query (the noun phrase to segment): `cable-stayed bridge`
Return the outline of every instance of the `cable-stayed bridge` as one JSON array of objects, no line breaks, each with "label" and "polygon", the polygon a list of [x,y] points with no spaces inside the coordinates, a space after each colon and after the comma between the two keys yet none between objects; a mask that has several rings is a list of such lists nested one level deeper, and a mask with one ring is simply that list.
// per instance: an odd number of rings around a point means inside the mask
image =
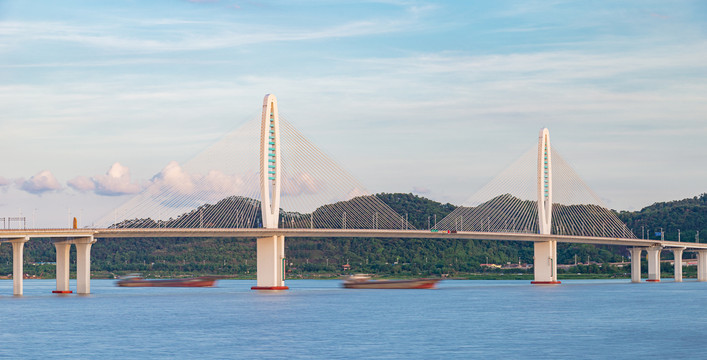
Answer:
[{"label": "cable-stayed bridge", "polygon": [[675,281],[682,281],[682,252],[687,249],[698,252],[698,280],[707,282],[707,244],[644,240],[638,239],[598,198],[551,145],[549,131],[542,128],[536,145],[457,209],[427,229],[416,229],[408,223],[406,216],[395,212],[310,141],[280,114],[275,96],[266,94],[260,119],[247,123],[183,165],[172,162],[150,181],[145,190],[101,219],[89,229],[29,229],[0,231],[0,241],[12,243],[14,294],[22,294],[22,263],[24,243],[33,238],[54,238],[57,254],[57,293],[69,293],[69,255],[71,244],[75,244],[77,253],[77,293],[90,293],[90,248],[97,239],[136,237],[226,237],[257,238],[257,290],[285,290],[285,237],[333,237],[442,238],[529,241],[534,243],[534,284],[558,284],[556,268],[557,242],[600,244],[631,246],[632,281],[640,282],[640,261],[642,250],[648,250],[648,281],[660,281],[660,252],[664,247],[675,252]]}]

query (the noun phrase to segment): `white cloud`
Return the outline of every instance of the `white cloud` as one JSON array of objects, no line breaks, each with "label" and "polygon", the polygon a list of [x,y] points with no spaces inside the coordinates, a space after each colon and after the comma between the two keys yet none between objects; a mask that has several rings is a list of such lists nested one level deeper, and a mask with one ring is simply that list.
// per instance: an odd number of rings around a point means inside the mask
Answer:
[{"label": "white cloud", "polygon": [[97,175],[92,177],[82,176],[77,176],[66,182],[69,187],[81,193],[89,192],[93,192],[98,195],[109,196],[118,196],[138,193],[144,189],[144,185],[131,180],[130,169],[116,161],[110,168],[105,175]]},{"label": "white cloud", "polygon": [[171,161],[161,172],[151,179],[151,183],[147,190],[153,196],[171,199],[165,202],[170,202],[181,203],[181,201],[172,201],[176,199],[190,198],[196,201],[217,201],[229,196],[236,195],[244,195],[247,187],[242,177],[235,175],[228,175],[218,170],[211,170],[205,175],[190,173],[185,169],[176,161]]},{"label": "white cloud", "polygon": [[62,189],[61,185],[50,171],[44,170],[26,180],[22,179],[18,179],[16,182],[21,190],[34,194],[41,194],[52,191],[58,191]]},{"label": "white cloud", "polygon": [[13,181],[0,176],[0,191],[4,192],[8,192],[7,191],[9,187],[13,182]]},{"label": "white cloud", "polygon": [[195,186],[190,175],[184,171],[177,161],[171,161],[164,169],[151,180],[152,184],[150,187],[150,191],[155,192],[168,190],[170,192],[180,194],[190,194],[194,192]]},{"label": "white cloud", "polygon": [[[142,21],[142,25],[151,29],[150,36],[125,36],[131,32],[118,26],[94,25],[75,26],[60,22],[7,21],[0,24],[0,34],[13,38],[0,45],[15,44],[26,44],[31,41],[47,41],[72,43],[95,48],[146,52],[179,51],[218,49],[273,42],[290,42],[364,36],[402,31],[413,28],[414,20],[404,19],[372,18],[374,19],[356,20],[331,25],[300,27],[264,27],[260,24],[242,24],[231,22],[212,22],[189,21],[177,19]],[[180,24],[179,30],[155,25]]]},{"label": "white cloud", "polygon": [[130,169],[116,162],[110,168],[106,175],[102,175],[96,176],[91,179],[95,186],[95,193],[100,195],[115,196],[130,194],[135,194],[139,192],[143,189],[141,185],[131,182],[130,173]]},{"label": "white cloud", "polygon": [[203,179],[203,185],[201,185],[201,190],[210,193],[228,195],[235,195],[237,190],[243,188],[244,182],[241,177],[227,175],[220,171],[216,170],[211,170]]},{"label": "white cloud", "polygon": [[360,187],[356,187],[352,189],[347,193],[347,198],[344,200],[349,200],[357,197],[370,195],[370,193],[364,189],[358,188]]},{"label": "white cloud", "polygon": [[316,194],[321,188],[321,182],[316,179],[309,173],[299,173],[297,175],[283,179],[282,192],[282,196],[296,196],[302,194]]},{"label": "white cloud", "polygon": [[429,188],[417,186],[413,186],[413,188],[412,192],[418,194],[428,194],[432,191]]},{"label": "white cloud", "polygon": [[96,186],[92,179],[88,177],[84,176],[78,176],[66,182],[68,186],[80,192],[86,192],[95,190]]}]

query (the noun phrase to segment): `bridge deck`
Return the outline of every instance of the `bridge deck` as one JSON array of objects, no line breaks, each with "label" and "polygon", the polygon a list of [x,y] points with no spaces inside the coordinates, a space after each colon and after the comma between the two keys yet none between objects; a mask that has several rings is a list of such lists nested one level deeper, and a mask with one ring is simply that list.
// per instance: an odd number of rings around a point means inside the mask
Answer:
[{"label": "bridge deck", "polygon": [[559,242],[645,247],[656,246],[671,248],[700,249],[707,249],[707,244],[697,243],[621,238],[615,238],[519,233],[475,232],[460,231],[451,233],[443,232],[434,232],[427,230],[383,230],[349,229],[223,229],[196,228],[189,229],[57,229],[17,230],[0,230],[0,242],[23,238],[66,238],[89,237],[108,239],[113,238],[156,237],[212,237],[253,238],[273,236],[278,235],[288,237],[309,237],[320,238],[333,237],[378,238],[459,239],[474,240],[521,241],[544,241],[555,240]]}]

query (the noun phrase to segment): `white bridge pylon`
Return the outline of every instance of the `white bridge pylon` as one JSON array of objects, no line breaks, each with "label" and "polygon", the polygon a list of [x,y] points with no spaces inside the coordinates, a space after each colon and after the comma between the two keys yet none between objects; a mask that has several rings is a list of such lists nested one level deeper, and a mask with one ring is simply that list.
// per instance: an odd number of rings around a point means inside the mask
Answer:
[{"label": "white bridge pylon", "polygon": [[[272,94],[266,94],[264,98],[261,121],[260,164],[260,179],[261,201],[262,224],[264,228],[274,229],[278,228],[280,212],[281,174],[281,152],[279,115],[276,97]],[[284,283],[285,271],[284,236],[276,235],[257,239],[257,285],[250,289],[257,290],[288,290]]]},{"label": "white bridge pylon", "polygon": [[[538,142],[537,173],[537,205],[539,233],[543,235],[549,235],[552,231],[552,167],[551,148],[549,132],[548,128],[543,128],[540,132]],[[557,240],[534,242],[534,280],[531,284],[561,284],[557,279]]]},{"label": "white bridge pylon", "polygon": [[281,157],[280,134],[279,115],[276,96],[268,94],[264,97],[261,125],[260,158],[260,180],[262,220],[264,228],[277,228],[279,220],[281,185]]}]

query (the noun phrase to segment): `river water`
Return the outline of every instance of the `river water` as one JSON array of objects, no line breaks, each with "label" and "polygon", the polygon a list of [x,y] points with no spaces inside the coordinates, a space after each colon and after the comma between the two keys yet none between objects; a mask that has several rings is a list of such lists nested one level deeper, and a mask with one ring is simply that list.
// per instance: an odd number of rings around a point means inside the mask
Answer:
[{"label": "river water", "polygon": [[442,281],[436,290],[365,290],[343,289],[337,280],[287,280],[290,291],[274,292],[251,291],[254,281],[220,280],[215,288],[117,288],[112,280],[91,280],[92,295],[54,295],[55,280],[25,280],[23,297],[12,297],[12,280],[0,280],[0,358],[16,359],[50,358],[123,359],[129,358],[306,359],[310,358],[429,359],[512,358],[707,358],[707,284],[694,281],[631,284],[626,280],[569,280],[558,286],[531,286],[528,281]]}]

